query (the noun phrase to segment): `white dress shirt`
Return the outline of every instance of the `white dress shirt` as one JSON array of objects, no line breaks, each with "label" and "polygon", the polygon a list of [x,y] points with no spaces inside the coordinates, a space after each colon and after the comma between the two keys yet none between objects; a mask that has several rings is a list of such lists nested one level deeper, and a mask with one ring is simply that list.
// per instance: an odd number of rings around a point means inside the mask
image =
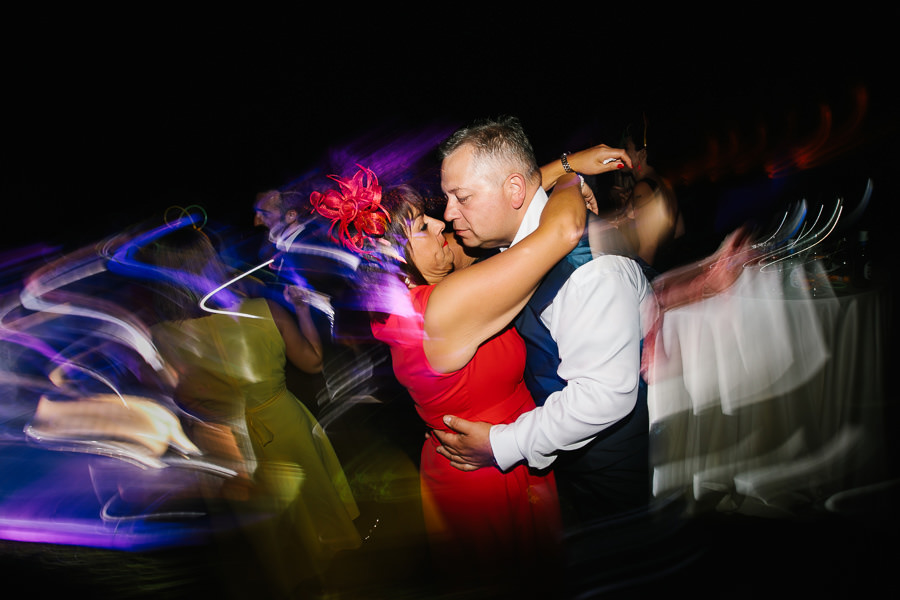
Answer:
[{"label": "white dress shirt", "polygon": [[274,243],[277,249],[282,252],[290,252],[291,247],[295,240],[305,229],[305,225],[298,222],[287,226],[277,232],[271,231],[269,237],[270,241]]},{"label": "white dress shirt", "polygon": [[[554,461],[558,452],[578,449],[588,443],[601,431],[628,415],[635,405],[640,374],[640,344],[644,331],[642,314],[654,306],[651,288],[638,263],[622,256],[600,255],[577,269],[558,292],[551,304],[540,316],[558,345],[561,361],[557,374],[568,382],[565,388],[550,395],[543,405],[523,414],[512,424],[491,426],[490,437],[493,454],[499,467],[505,470],[524,460],[533,468],[545,468]],[[512,245],[535,230],[548,197],[544,189],[539,189],[528,208]]]}]

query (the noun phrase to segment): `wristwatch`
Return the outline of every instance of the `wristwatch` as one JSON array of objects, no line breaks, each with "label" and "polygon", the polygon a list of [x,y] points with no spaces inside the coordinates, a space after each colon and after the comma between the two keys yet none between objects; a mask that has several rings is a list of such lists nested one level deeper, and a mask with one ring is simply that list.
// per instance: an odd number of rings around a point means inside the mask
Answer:
[{"label": "wristwatch", "polygon": [[569,164],[567,158],[567,154],[569,153],[563,153],[560,159],[563,167],[566,173],[574,173],[574,171]]}]

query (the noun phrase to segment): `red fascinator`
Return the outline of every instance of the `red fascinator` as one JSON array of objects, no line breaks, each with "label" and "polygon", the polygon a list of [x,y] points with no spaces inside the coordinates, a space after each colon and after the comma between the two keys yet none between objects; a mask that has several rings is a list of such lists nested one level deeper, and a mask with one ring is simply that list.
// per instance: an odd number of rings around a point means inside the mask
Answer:
[{"label": "red fascinator", "polygon": [[364,247],[367,236],[382,236],[390,219],[389,214],[381,205],[382,189],[373,171],[357,164],[359,170],[350,180],[334,175],[327,176],[339,184],[339,189],[331,189],[324,193],[313,191],[309,197],[314,211],[332,222],[329,231],[332,238],[355,252],[365,253]]}]

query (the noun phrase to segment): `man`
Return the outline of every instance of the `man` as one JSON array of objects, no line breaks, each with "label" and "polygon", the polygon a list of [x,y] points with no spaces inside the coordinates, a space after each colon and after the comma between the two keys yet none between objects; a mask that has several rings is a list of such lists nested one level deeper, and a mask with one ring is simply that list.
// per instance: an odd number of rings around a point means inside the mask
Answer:
[{"label": "man", "polygon": [[[463,471],[493,465],[505,470],[522,461],[537,469],[554,468],[565,515],[571,527],[647,504],[649,492],[648,422],[645,389],[640,378],[641,318],[642,305],[652,294],[646,278],[635,261],[619,256],[606,255],[592,258],[586,234],[581,244],[549,273],[515,323],[527,346],[526,382],[539,406],[508,425],[475,424],[449,414],[444,421],[453,432],[435,432],[443,445],[438,451]],[[507,248],[535,230],[548,197],[531,146],[517,119],[507,118],[459,130],[442,145],[442,187],[447,197],[445,217],[464,246]],[[560,173],[583,168],[597,175],[631,163],[625,151],[602,146],[598,152],[563,155],[558,168]]]},{"label": "man", "polygon": [[289,193],[287,199],[281,191],[271,190],[258,194],[254,207],[254,225],[265,227],[268,231],[268,239],[275,246],[275,250],[282,252],[289,252],[292,244],[305,229],[305,223],[300,217],[300,211],[291,201],[296,194]]},{"label": "man", "polygon": [[283,203],[281,193],[276,190],[271,190],[258,193],[254,205],[254,226],[263,227],[269,231],[276,229],[281,221],[283,216]]},{"label": "man", "polygon": [[254,225],[268,229],[268,250],[261,251],[261,261],[273,259],[270,270],[275,279],[270,285],[277,301],[284,286],[298,286],[304,289],[307,302],[323,343],[324,361],[322,373],[313,376],[288,367],[288,385],[324,426],[343,413],[356,397],[367,397],[376,391],[381,383],[371,377],[372,365],[384,360],[374,354],[387,350],[381,348],[364,355],[351,341],[360,335],[361,322],[365,316],[365,333],[369,332],[368,317],[352,304],[353,292],[349,284],[362,260],[357,254],[343,248],[333,239],[326,222],[311,214],[308,194],[289,189],[262,192],[256,196]]},{"label": "man", "polygon": [[266,241],[258,251],[258,264],[272,259],[267,271],[258,271],[255,276],[264,283],[264,288],[256,291],[284,305],[289,310],[294,309],[285,296],[286,290],[302,288],[311,310],[312,317],[324,345],[327,366],[321,373],[311,374],[300,371],[289,362],[286,366],[287,386],[307,407],[317,418],[321,417],[320,397],[327,391],[327,375],[333,371],[333,357],[336,352],[332,329],[333,309],[328,295],[322,292],[323,282],[315,277],[320,271],[335,270],[331,261],[322,266],[322,259],[309,253],[308,248],[313,247],[328,255],[344,255],[330,246],[310,244],[315,228],[310,226],[309,219],[302,219],[303,209],[300,194],[291,191],[269,190],[257,194],[254,204],[254,226],[266,229]]}]

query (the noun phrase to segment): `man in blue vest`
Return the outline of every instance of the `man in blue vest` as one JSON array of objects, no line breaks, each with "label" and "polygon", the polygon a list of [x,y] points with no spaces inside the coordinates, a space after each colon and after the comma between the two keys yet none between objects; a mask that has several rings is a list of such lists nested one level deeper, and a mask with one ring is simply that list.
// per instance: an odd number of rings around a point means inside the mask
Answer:
[{"label": "man in blue vest", "polygon": [[[443,445],[437,450],[462,471],[490,466],[505,470],[523,461],[535,469],[554,468],[567,524],[574,528],[611,515],[646,506],[649,496],[649,440],[646,389],[640,374],[643,309],[653,292],[638,263],[626,257],[611,255],[592,256],[586,233],[578,247],[548,274],[514,324],[527,345],[526,382],[538,406],[509,425],[470,422],[448,414],[444,421],[454,433],[435,432]],[[464,246],[507,248],[536,229],[552,181],[543,181],[531,146],[517,119],[503,118],[459,130],[442,144],[442,187],[447,197],[445,217]],[[583,164],[586,153],[562,156],[559,167],[560,172],[584,169],[593,174],[611,171],[631,163],[625,151],[606,147],[603,154],[591,153],[592,165]],[[524,194],[513,194],[506,182],[513,176],[523,176],[527,182]]]}]

